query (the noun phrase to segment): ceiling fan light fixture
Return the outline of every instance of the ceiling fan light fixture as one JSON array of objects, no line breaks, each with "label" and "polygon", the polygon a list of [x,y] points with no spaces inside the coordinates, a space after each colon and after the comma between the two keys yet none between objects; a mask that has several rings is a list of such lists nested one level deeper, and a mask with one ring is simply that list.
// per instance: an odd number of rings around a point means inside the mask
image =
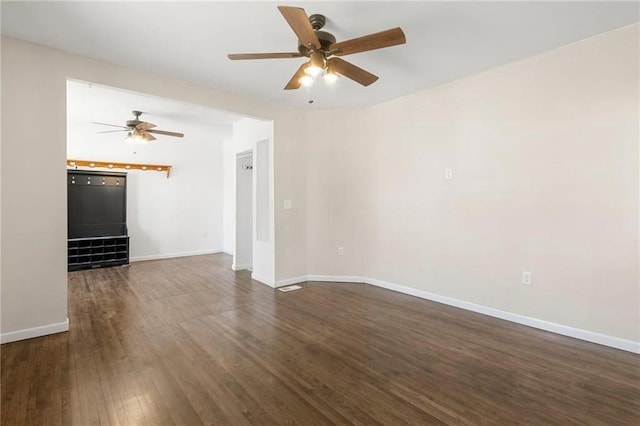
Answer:
[{"label": "ceiling fan light fixture", "polygon": [[[285,86],[284,90],[298,89],[304,86],[309,87],[313,82],[309,79],[300,77],[307,76],[313,78],[319,77],[325,71],[323,78],[326,84],[332,84],[336,82],[338,74],[359,84],[366,87],[378,80],[377,76],[339,57],[343,56],[385,48],[406,43],[406,38],[402,29],[398,27],[338,42],[332,34],[321,30],[327,21],[325,16],[318,14],[307,16],[305,10],[299,7],[287,6],[277,6],[280,12],[297,37],[298,41],[298,52],[227,54],[230,60],[309,57],[308,61],[300,65],[297,70]],[[335,66],[335,72],[330,69]]]},{"label": "ceiling fan light fixture", "polygon": [[313,78],[314,77],[316,77],[322,74],[323,69],[322,68],[311,65],[305,68],[305,73],[309,76]]},{"label": "ceiling fan light fixture", "polygon": [[304,87],[310,87],[313,85],[314,81],[313,77],[312,77],[309,75],[304,75],[299,79],[299,83]]},{"label": "ceiling fan light fixture", "polygon": [[127,133],[125,140],[130,143],[146,143],[147,141],[143,134],[140,132],[134,129],[133,131]]},{"label": "ceiling fan light fixture", "polygon": [[324,82],[329,85],[332,85],[336,83],[338,79],[338,74],[334,73],[326,73],[323,77]]},{"label": "ceiling fan light fixture", "polygon": [[322,74],[322,72],[325,66],[324,55],[318,52],[315,52],[310,54],[310,59],[306,68],[304,72],[312,77],[316,77]]}]

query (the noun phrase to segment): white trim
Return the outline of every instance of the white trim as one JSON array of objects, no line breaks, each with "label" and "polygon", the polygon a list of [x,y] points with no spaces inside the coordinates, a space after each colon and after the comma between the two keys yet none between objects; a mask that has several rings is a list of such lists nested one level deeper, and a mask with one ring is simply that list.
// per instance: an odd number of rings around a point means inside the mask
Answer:
[{"label": "white trim", "polygon": [[213,250],[204,250],[188,252],[176,253],[161,254],[141,256],[131,257],[129,262],[139,262],[144,261],[165,259],[174,258],[194,256],[201,255],[222,253],[224,251],[221,249],[215,249]]},{"label": "white trim", "polygon": [[254,272],[252,272],[251,277],[254,280],[275,288],[276,287],[274,282],[272,280],[262,277],[261,277]]},{"label": "white trim", "polygon": [[69,331],[69,320],[67,317],[66,321],[20,330],[0,334],[0,343],[3,344],[18,341],[52,334]]},{"label": "white trim", "polygon": [[236,160],[244,158],[253,155],[253,149],[250,149],[248,150],[236,153]]},{"label": "white trim", "polygon": [[308,276],[304,275],[306,276],[301,276],[289,278],[287,279],[277,280],[275,284],[275,287],[279,287],[296,284],[301,283],[308,281]]},{"label": "white trim", "polygon": [[366,277],[360,276],[343,276],[337,275],[339,276],[329,275],[307,275],[307,281],[333,282],[354,283],[365,283]]},{"label": "white trim", "polygon": [[359,276],[346,276],[324,275],[305,275],[301,276],[295,277],[279,280],[277,280],[275,287],[279,287],[289,285],[312,281],[323,282],[331,282],[354,283],[365,283],[365,277]]},{"label": "white trim", "polygon": [[252,269],[252,265],[250,264],[244,264],[238,265],[232,264],[232,267],[231,267],[233,271],[248,270],[246,269],[250,270]]},{"label": "white trim", "polygon": [[478,313],[531,327],[574,338],[634,353],[640,354],[640,342],[619,338],[569,326],[510,312],[504,311],[486,306],[432,293],[368,277],[321,275],[306,275],[277,281],[278,286],[299,283],[307,281],[337,282],[350,283],[363,283],[440,303]]}]

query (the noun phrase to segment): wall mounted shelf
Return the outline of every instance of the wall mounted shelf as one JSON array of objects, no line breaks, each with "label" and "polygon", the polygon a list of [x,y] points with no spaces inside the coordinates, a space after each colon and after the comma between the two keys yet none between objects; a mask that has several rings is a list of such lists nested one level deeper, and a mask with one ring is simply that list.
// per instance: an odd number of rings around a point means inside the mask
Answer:
[{"label": "wall mounted shelf", "polygon": [[67,159],[67,166],[73,168],[81,167],[96,168],[117,169],[134,170],[166,172],[166,177],[169,178],[172,166],[168,165],[148,164],[131,163],[111,162],[97,161],[87,160]]}]

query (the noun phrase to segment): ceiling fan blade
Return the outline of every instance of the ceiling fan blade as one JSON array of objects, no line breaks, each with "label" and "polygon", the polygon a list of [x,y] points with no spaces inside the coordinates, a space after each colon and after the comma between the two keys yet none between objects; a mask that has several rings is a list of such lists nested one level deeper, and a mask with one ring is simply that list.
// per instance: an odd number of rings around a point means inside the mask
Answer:
[{"label": "ceiling fan blade", "polygon": [[296,52],[284,52],[280,53],[257,53],[235,54],[227,54],[228,58],[232,60],[240,60],[263,59],[291,58],[303,57],[300,53]]},{"label": "ceiling fan blade", "polygon": [[305,75],[304,71],[307,65],[307,63],[303,63],[298,69],[284,88],[284,90],[288,90],[297,89],[301,87],[300,78]]},{"label": "ceiling fan blade", "polygon": [[277,6],[280,12],[298,37],[299,40],[304,46],[319,49],[321,45],[305,11],[301,8],[286,6]]},{"label": "ceiling fan blade", "polygon": [[337,56],[341,56],[383,48],[406,43],[406,38],[401,28],[396,28],[380,32],[364,36],[341,42],[337,42],[330,46],[330,52]]},{"label": "ceiling fan blade", "polygon": [[377,76],[340,58],[335,57],[328,60],[328,66],[332,68],[333,71],[355,81],[363,86],[367,86],[378,80]]},{"label": "ceiling fan blade", "polygon": [[156,125],[152,123],[146,122],[142,122],[134,127],[139,130],[148,130],[153,128],[157,126]]},{"label": "ceiling fan blade", "polygon": [[96,122],[91,122],[92,124],[105,125],[105,126],[118,127],[127,130],[131,130],[127,127],[119,125],[115,125],[106,123]]},{"label": "ceiling fan blade", "polygon": [[150,129],[145,131],[145,133],[150,133],[162,135],[177,137],[181,137],[180,138],[184,137],[184,134],[182,133],[165,131],[161,130]]},{"label": "ceiling fan blade", "polygon": [[121,129],[117,130],[103,131],[97,132],[98,133],[106,133],[119,132],[123,132],[128,130],[132,130],[130,129]]}]

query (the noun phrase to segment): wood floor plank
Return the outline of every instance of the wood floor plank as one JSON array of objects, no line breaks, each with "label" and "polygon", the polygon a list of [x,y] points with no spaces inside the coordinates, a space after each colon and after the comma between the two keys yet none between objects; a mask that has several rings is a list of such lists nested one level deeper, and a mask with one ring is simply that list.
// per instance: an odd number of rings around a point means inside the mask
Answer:
[{"label": "wood floor plank", "polygon": [[305,283],[300,290],[285,294],[251,280],[249,271],[231,272],[231,258],[224,254],[135,263],[129,268],[116,267],[69,273],[70,332],[1,345],[1,424],[6,426],[39,424],[108,425],[213,425],[444,424],[476,425],[485,424],[639,425],[640,415],[640,356],[361,284]]}]

